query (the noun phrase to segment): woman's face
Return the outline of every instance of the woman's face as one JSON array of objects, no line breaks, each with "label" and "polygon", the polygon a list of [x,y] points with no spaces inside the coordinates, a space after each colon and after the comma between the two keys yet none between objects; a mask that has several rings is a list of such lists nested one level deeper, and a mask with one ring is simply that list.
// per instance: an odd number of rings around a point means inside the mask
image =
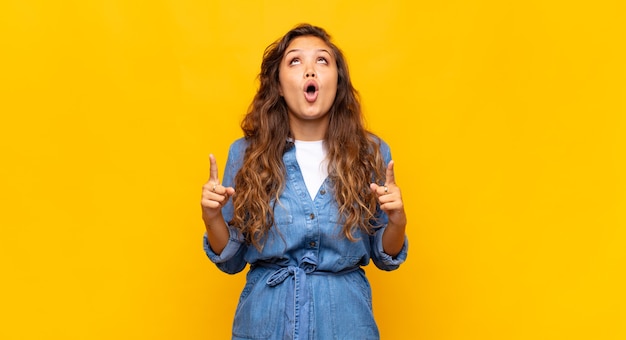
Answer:
[{"label": "woman's face", "polygon": [[[331,49],[322,39],[312,36],[301,36],[291,41],[284,54],[279,70],[280,93],[286,101],[292,131],[296,134],[299,130],[309,127],[318,127],[324,129],[328,126],[328,113],[334,101],[337,90],[338,75],[335,57]],[[295,138],[299,139],[297,134]]]}]

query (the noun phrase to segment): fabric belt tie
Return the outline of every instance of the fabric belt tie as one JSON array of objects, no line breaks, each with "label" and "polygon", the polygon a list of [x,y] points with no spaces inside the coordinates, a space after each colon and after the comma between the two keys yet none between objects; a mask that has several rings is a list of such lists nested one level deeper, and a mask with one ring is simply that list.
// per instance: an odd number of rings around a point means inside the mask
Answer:
[{"label": "fabric belt tie", "polygon": [[284,337],[285,340],[309,340],[309,321],[310,317],[309,310],[309,300],[308,287],[306,281],[307,275],[339,275],[344,274],[358,270],[360,267],[351,267],[338,272],[322,271],[316,270],[317,266],[317,257],[312,254],[304,256],[298,266],[282,266],[274,263],[264,262],[258,262],[254,265],[276,270],[269,276],[266,282],[267,286],[274,287],[279,285],[292,275],[294,284],[289,286],[287,292],[286,301],[293,301],[293,308],[287,308],[287,313],[288,324],[291,331],[287,331]]}]

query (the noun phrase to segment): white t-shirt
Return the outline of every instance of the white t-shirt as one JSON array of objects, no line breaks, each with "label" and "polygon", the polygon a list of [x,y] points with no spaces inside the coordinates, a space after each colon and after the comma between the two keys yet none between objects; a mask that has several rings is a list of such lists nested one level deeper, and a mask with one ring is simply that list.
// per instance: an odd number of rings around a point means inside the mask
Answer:
[{"label": "white t-shirt", "polygon": [[300,168],[308,191],[311,198],[314,199],[320,187],[328,175],[328,170],[327,168],[328,162],[326,158],[326,151],[323,145],[323,141],[303,141],[295,140],[294,142],[296,150],[296,158]]}]

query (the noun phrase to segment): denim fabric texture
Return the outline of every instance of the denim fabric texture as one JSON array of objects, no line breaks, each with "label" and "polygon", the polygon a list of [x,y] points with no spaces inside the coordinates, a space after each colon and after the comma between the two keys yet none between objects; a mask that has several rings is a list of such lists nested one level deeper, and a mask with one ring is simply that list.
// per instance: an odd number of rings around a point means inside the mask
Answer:
[{"label": "denim fabric texture", "polygon": [[[240,232],[229,226],[230,240],[219,256],[213,252],[204,235],[204,249],[209,258],[222,271],[231,274],[240,272],[250,263],[246,284],[240,296],[232,328],[232,339],[290,339],[294,340],[333,339],[360,340],[379,339],[379,332],[373,317],[371,288],[362,267],[368,265],[371,259],[378,268],[389,271],[397,269],[407,258],[408,242],[406,238],[401,251],[395,258],[383,252],[382,236],[387,223],[387,215],[379,209],[377,218],[378,225],[373,235],[359,232],[357,242],[351,242],[341,234],[342,227],[337,205],[328,178],[320,187],[315,198],[311,200],[295,157],[295,148],[291,147],[283,156],[287,177],[286,186],[274,208],[275,224],[264,241],[264,246],[261,251],[252,246],[246,245]],[[222,184],[226,186],[234,186],[234,177],[241,165],[246,147],[246,139],[239,139],[231,145]],[[232,200],[223,207],[223,216],[227,222],[233,217]],[[381,140],[381,151],[386,164],[391,160],[391,153],[387,144]]]}]

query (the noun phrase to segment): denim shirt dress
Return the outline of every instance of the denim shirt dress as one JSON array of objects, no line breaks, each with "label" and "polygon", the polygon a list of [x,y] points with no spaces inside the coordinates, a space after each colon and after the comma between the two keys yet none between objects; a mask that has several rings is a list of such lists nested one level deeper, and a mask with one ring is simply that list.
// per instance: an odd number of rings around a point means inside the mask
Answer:
[{"label": "denim shirt dress", "polygon": [[[230,239],[220,255],[213,252],[205,234],[204,239],[204,249],[209,258],[221,270],[230,274],[239,273],[250,263],[246,283],[240,296],[232,328],[232,339],[290,339],[294,340],[331,339],[343,339],[356,340],[379,339],[379,332],[373,317],[371,289],[362,267],[368,265],[371,259],[378,268],[389,271],[397,269],[407,258],[408,242],[405,236],[403,248],[397,256],[393,257],[383,252],[382,237],[388,219],[384,212],[378,211],[378,225],[373,235],[357,232],[357,242],[352,242],[343,236],[337,205],[328,177],[318,190],[315,198],[311,199],[296,159],[295,147],[290,147],[283,156],[287,179],[285,188],[274,206],[275,223],[266,237],[261,251],[245,243],[242,233],[229,226]],[[242,137],[231,145],[222,183],[225,187],[234,186],[234,177],[241,166],[247,143]],[[223,208],[222,212],[226,222],[233,218],[233,207],[231,199]],[[386,164],[391,160],[391,154],[388,145],[381,141],[381,151]]]}]

